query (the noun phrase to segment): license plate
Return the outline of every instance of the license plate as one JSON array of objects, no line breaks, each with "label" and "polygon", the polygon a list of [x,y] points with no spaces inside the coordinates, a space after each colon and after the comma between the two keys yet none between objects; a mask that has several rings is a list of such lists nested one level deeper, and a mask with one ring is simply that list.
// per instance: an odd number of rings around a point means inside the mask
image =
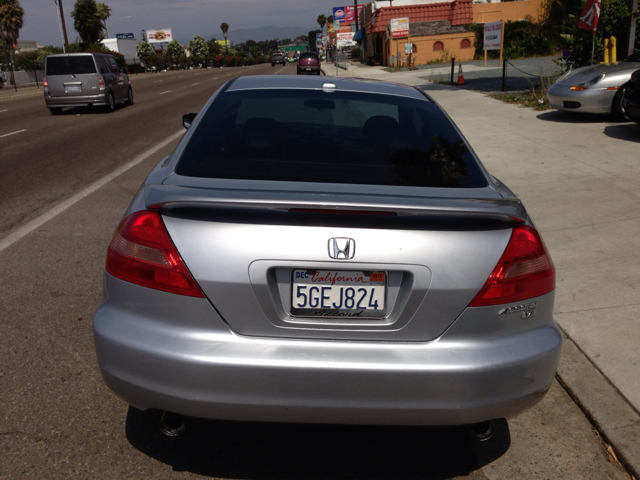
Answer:
[{"label": "license plate", "polygon": [[307,66],[306,71],[310,71],[313,69],[308,67]]},{"label": "license plate", "polygon": [[65,92],[68,93],[79,93],[83,90],[81,90],[81,85],[69,85],[65,86]]},{"label": "license plate", "polygon": [[380,318],[386,316],[386,285],[387,273],[380,271],[351,271],[331,270],[295,269],[292,273],[292,294],[291,313],[296,316],[319,317],[334,317],[343,319],[374,318]]}]

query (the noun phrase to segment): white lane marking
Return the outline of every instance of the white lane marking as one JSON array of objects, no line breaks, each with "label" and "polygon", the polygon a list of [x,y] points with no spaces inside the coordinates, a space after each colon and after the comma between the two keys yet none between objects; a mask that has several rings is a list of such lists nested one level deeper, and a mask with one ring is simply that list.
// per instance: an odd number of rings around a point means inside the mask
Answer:
[{"label": "white lane marking", "polygon": [[6,112],[9,110],[7,109],[3,110],[0,110],[0,113],[5,112]]},{"label": "white lane marking", "polygon": [[154,81],[154,83],[158,83],[164,81],[162,80],[158,80]]},{"label": "white lane marking", "polygon": [[170,93],[171,91],[172,90],[168,91],[167,91],[159,93],[159,95],[166,94],[166,93]]},{"label": "white lane marking", "polygon": [[198,85],[201,83],[199,82],[197,83],[192,84],[192,86]]},{"label": "white lane marking", "polygon": [[211,80],[216,80],[220,77],[216,77]]},{"label": "white lane marking", "polygon": [[4,250],[13,244],[74,205],[83,199],[101,188],[114,179],[140,163],[184,134],[185,130],[182,129],[159,144],[143,153],[126,164],[110,173],[69,198],[20,228],[0,241],[0,252]]},{"label": "white lane marking", "polygon": [[9,136],[26,131],[26,129],[22,129],[22,130],[17,131],[3,135],[0,135],[0,138],[8,137]]}]

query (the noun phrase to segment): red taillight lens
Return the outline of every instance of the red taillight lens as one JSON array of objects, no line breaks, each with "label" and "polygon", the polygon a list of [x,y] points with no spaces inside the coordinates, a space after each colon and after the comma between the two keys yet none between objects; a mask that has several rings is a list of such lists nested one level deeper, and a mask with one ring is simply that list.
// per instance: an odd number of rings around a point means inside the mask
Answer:
[{"label": "red taillight lens", "polygon": [[104,80],[104,78],[100,75],[98,75],[98,80],[99,86],[103,86],[105,85]]},{"label": "red taillight lens", "polygon": [[510,240],[501,258],[483,287],[469,305],[471,307],[498,305],[528,299],[546,294],[554,290],[555,286],[555,269],[552,261],[541,238],[535,229],[525,226],[515,226]]},{"label": "red taillight lens", "polygon": [[48,82],[46,77],[44,77],[43,80],[43,85],[44,87],[48,87]]},{"label": "red taillight lens", "polygon": [[204,297],[173,244],[158,212],[152,211],[140,211],[129,216],[121,222],[108,248],[106,267],[108,273],[123,280],[139,285],[171,293],[196,297]]}]

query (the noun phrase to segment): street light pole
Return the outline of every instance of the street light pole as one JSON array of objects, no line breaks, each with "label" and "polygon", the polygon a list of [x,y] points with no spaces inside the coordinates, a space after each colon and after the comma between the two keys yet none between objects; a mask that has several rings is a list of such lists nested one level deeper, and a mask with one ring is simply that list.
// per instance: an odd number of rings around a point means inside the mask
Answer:
[{"label": "street light pole", "polygon": [[105,21],[105,26],[106,34],[107,38],[109,38],[108,29],[108,27],[113,25],[118,21],[122,19],[130,19],[133,17],[131,16],[127,16],[125,17],[121,17],[117,19],[107,26]]}]

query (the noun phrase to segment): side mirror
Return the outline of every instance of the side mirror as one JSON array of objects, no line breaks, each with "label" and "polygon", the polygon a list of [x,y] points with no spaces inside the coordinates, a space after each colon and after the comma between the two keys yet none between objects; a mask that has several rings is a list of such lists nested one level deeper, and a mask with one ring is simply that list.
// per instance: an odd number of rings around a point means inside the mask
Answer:
[{"label": "side mirror", "polygon": [[182,123],[185,129],[189,129],[195,119],[197,115],[197,113],[185,113],[187,114],[183,114],[182,121]]}]

